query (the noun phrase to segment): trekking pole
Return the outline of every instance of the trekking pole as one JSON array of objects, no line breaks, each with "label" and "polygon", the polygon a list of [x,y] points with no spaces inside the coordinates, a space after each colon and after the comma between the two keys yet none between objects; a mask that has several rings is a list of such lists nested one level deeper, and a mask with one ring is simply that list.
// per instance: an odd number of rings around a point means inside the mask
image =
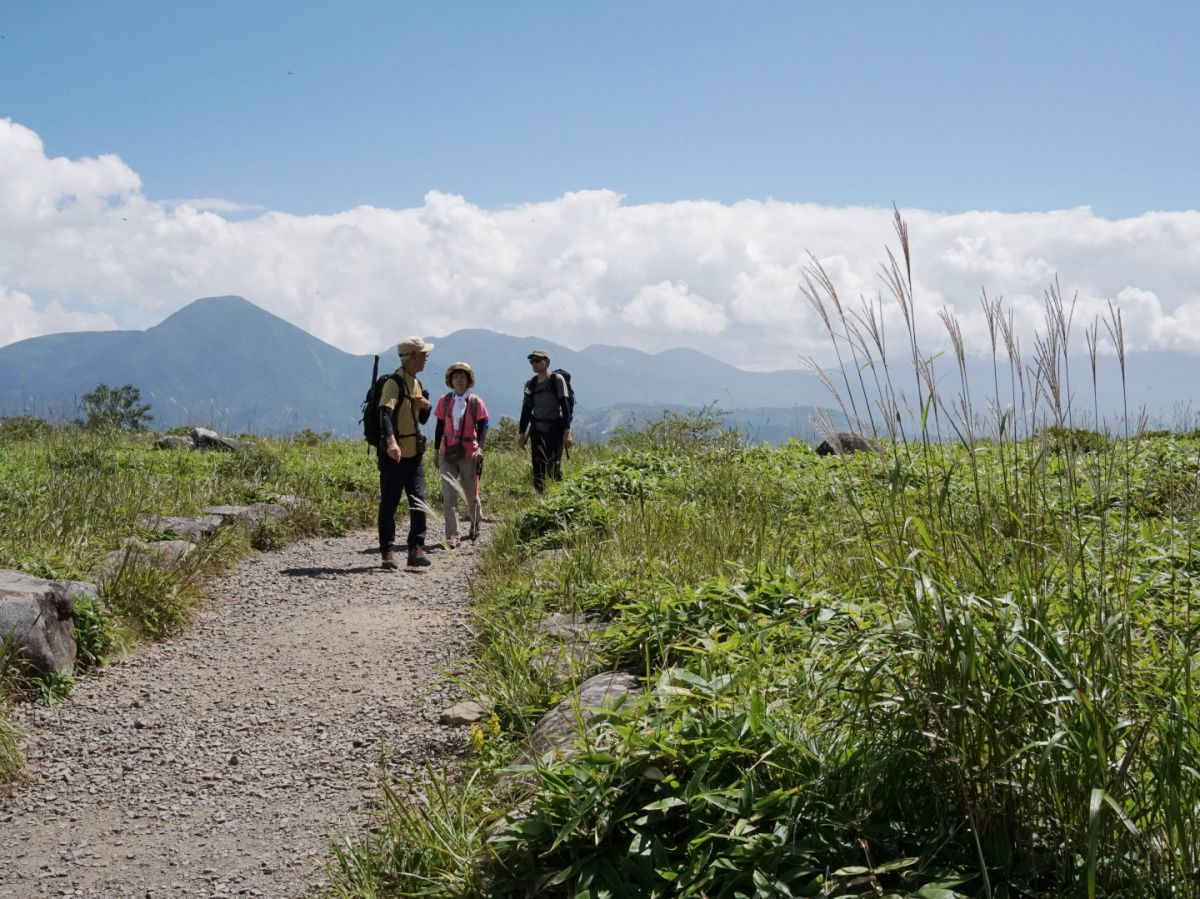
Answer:
[{"label": "trekking pole", "polygon": [[[364,411],[364,420],[367,415],[376,414],[379,418],[379,431],[382,435],[382,414],[378,407],[378,398],[375,394],[375,385],[378,377],[379,355],[374,355],[371,384],[369,395],[375,408]],[[371,456],[372,448],[368,445],[368,456]],[[372,449],[378,452],[378,445]]]}]

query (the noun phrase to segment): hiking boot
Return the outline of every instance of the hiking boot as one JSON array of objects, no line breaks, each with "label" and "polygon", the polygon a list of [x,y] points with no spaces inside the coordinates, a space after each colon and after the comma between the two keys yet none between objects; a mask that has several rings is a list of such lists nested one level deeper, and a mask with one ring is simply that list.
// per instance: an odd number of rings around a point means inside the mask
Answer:
[{"label": "hiking boot", "polygon": [[445,538],[444,542],[447,549],[454,549],[458,547],[459,543],[459,538],[455,535],[449,535]]},{"label": "hiking boot", "polygon": [[393,549],[389,548],[382,551],[382,560],[381,565],[384,570],[395,570],[399,567],[394,557]]},{"label": "hiking boot", "polygon": [[469,532],[466,539],[473,542],[477,540],[479,536],[479,532],[478,528],[472,527]]},{"label": "hiking boot", "polygon": [[419,546],[409,547],[407,558],[407,565],[411,567],[427,567],[432,564],[428,556],[424,547]]}]

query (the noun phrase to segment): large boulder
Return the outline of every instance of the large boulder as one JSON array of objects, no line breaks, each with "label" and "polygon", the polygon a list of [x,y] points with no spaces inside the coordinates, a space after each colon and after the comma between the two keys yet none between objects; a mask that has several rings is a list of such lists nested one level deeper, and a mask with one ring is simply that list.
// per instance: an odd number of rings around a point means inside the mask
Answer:
[{"label": "large boulder", "polygon": [[256,447],[253,442],[221,435],[210,429],[194,426],[189,435],[195,449],[202,450],[213,450],[231,452],[243,452],[252,450]]},{"label": "large boulder", "polygon": [[74,667],[76,648],[74,636],[74,608],[72,597],[81,595],[96,596],[95,585],[74,581],[49,581],[14,570],[2,569],[0,573],[0,640],[20,658],[26,661],[32,671],[39,674],[70,673]]},{"label": "large boulder", "polygon": [[817,455],[850,454],[862,451],[878,452],[881,448],[875,438],[852,432],[837,432],[821,442],[816,449]]},{"label": "large boulder", "polygon": [[171,434],[160,436],[156,442],[156,446],[161,449],[183,449],[190,450],[194,448],[194,444],[191,438],[187,436],[172,435]]}]

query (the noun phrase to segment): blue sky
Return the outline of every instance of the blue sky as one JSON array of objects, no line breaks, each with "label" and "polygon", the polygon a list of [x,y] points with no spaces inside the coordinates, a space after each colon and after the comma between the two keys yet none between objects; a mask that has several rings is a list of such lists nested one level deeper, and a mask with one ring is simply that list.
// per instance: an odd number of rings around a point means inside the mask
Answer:
[{"label": "blue sky", "polygon": [[890,205],[942,210],[1035,211],[1087,205],[1108,218],[1197,206],[1200,172],[1189,149],[1200,145],[1200,67],[1195,60],[1200,4],[1032,3],[387,3],[241,2],[8,3],[0,18],[0,112],[38,132],[52,155],[118,154],[140,174],[147,193],[160,198],[217,197],[297,213],[328,213],[361,205],[414,206],[431,189],[455,193],[488,208],[556,197],[567,191],[601,187],[623,193],[631,201],[778,199],[834,205]]},{"label": "blue sky", "polygon": [[539,3],[92,2],[10,3],[0,11],[0,345],[55,330],[149,326],[197,296],[237,293],[350,351],[390,343],[396,306],[426,334],[473,326],[540,336],[577,347],[596,340],[654,350],[687,344],[748,366],[793,366],[799,353],[820,352],[812,311],[799,286],[813,252],[850,297],[875,295],[894,202],[912,226],[922,318],[936,331],[942,305],[964,316],[967,339],[979,341],[978,291],[1005,295],[1031,329],[1054,277],[1092,313],[1115,301],[1129,306],[1140,348],[1200,349],[1200,173],[1193,148],[1200,144],[1199,4],[1035,3]]}]

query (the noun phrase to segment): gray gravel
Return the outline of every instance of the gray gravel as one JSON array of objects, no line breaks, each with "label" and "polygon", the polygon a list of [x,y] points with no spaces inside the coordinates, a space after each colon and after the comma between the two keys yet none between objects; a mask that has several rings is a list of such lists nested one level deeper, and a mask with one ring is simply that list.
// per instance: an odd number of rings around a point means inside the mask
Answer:
[{"label": "gray gravel", "polygon": [[[434,553],[431,569],[385,572],[379,568],[373,533],[305,540],[273,553],[258,554],[212,585],[213,601],[185,636],[169,643],[147,646],[82,681],[70,698],[52,709],[24,706],[17,710],[30,777],[0,800],[0,897],[302,896],[325,884],[330,835],[353,833],[363,827],[381,776],[402,783],[420,778],[427,762],[461,750],[467,734],[438,724],[439,713],[461,697],[441,676],[468,648],[468,587],[482,543]],[[440,539],[440,522],[430,515],[431,538]]]}]

